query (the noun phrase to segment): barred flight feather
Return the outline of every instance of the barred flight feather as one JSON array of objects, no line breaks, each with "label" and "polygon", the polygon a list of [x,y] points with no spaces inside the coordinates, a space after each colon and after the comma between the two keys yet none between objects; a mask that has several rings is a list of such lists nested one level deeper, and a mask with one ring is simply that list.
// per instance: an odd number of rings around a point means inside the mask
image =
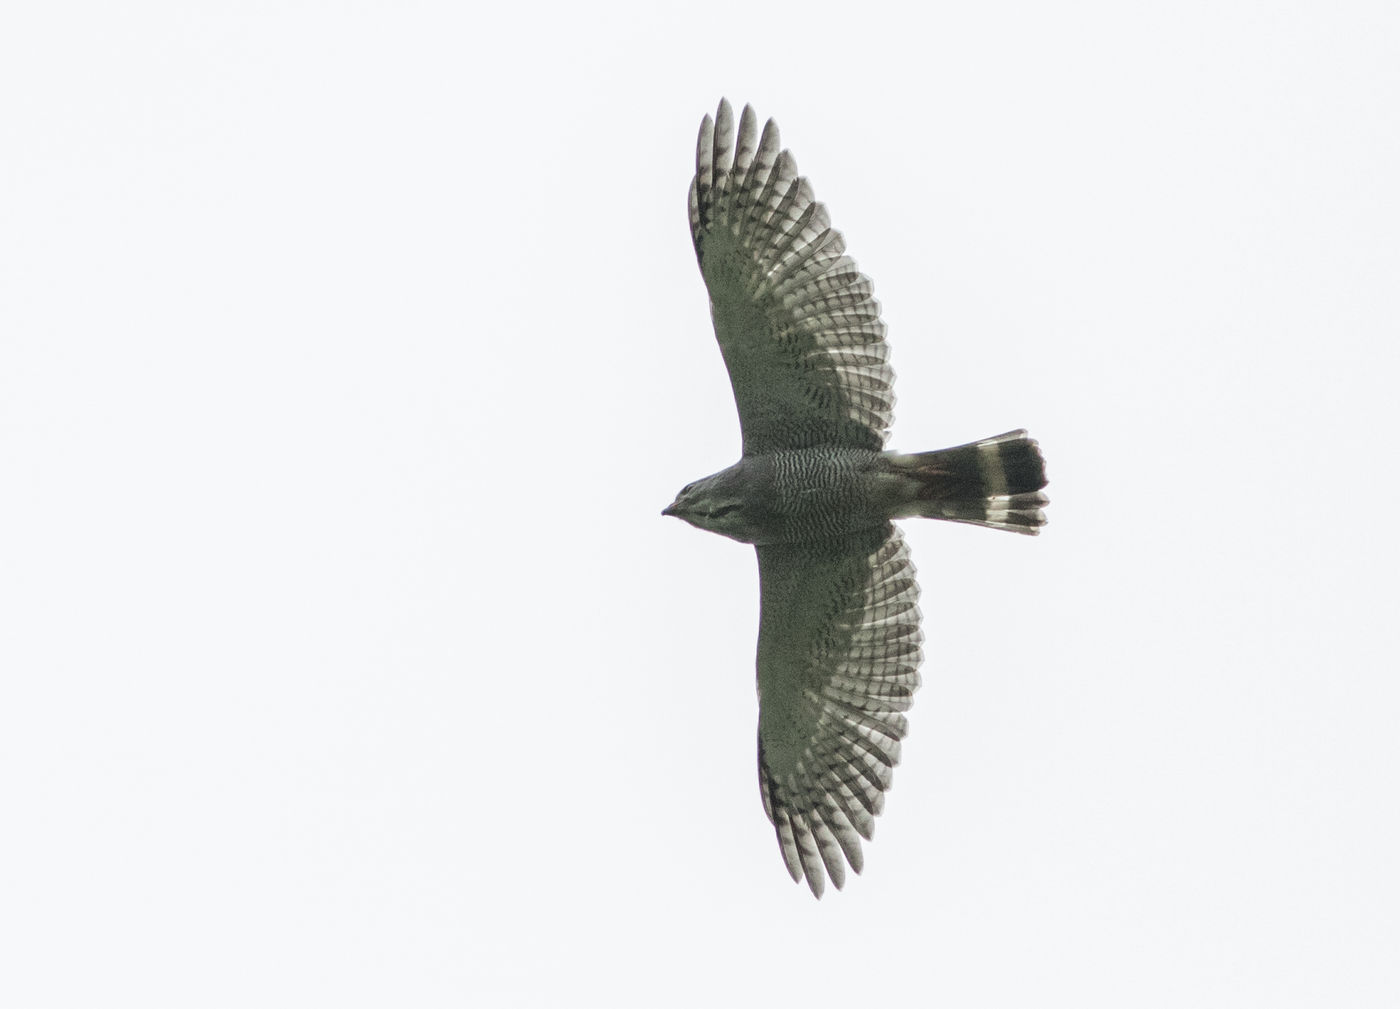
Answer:
[{"label": "barred flight feather", "polygon": [[1046,523],[1043,508],[1049,500],[1041,491],[1047,482],[1042,458],[1037,442],[1021,429],[953,448],[913,454],[886,453],[885,459],[890,469],[890,493],[902,502],[894,512],[895,517],[920,516],[973,524],[1033,535]]},{"label": "barred flight feather", "polygon": [[789,871],[820,897],[828,878],[838,889],[845,883],[845,864],[858,872],[863,864],[858,839],[869,838],[899,757],[907,722],[901,713],[911,706],[922,656],[915,572],[901,534],[891,526],[839,540],[758,546],[763,601],[758,662],[760,700],[759,767],[761,793]]},{"label": "barred flight feather", "polygon": [[[880,449],[891,422],[894,398],[879,303],[873,296],[873,285],[845,252],[844,239],[781,143],[777,125],[769,119],[760,134],[752,107],[745,106],[736,124],[729,102],[722,101],[713,119],[705,116],[697,142],[697,166],[689,200],[692,237],[710,297],[717,335],[727,363],[739,410],[746,454],[824,444]],[[783,403],[801,410],[777,409]]]}]

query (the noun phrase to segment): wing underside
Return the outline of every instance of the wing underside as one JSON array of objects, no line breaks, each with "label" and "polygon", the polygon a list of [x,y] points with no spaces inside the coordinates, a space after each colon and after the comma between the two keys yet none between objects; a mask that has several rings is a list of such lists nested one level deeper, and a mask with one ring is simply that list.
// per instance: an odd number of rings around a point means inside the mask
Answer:
[{"label": "wing underside", "polygon": [[845,243],[788,151],[782,150],[777,125],[769,119],[759,136],[753,108],[745,105],[736,131],[731,106],[722,100],[714,120],[704,117],[697,146],[697,168],[690,192],[690,220],[696,252],[710,297],[712,317],[739,410],[746,454],[822,444],[881,449],[892,419],[893,391],[884,327],[871,282],[844,253]]},{"label": "wing underside", "polygon": [[907,726],[905,715],[919,682],[922,638],[915,571],[900,531],[888,526],[841,539],[758,546],[762,601],[758,655],[760,785],[765,810],[774,825],[786,866],[795,881],[804,877],[815,896],[821,896],[827,875],[839,889],[844,883],[846,862],[858,873],[863,863],[860,841],[872,837],[874,818],[881,811]]}]

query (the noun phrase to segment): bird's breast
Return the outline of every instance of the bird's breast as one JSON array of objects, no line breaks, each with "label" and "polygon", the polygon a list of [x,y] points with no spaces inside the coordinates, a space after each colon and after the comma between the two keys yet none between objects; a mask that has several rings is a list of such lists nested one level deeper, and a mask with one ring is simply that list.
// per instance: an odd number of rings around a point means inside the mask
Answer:
[{"label": "bird's breast", "polygon": [[749,456],[741,462],[746,478],[745,505],[757,537],[754,542],[793,542],[841,535],[882,524],[886,519],[873,502],[871,492],[871,469],[879,453],[863,450],[821,447]]}]

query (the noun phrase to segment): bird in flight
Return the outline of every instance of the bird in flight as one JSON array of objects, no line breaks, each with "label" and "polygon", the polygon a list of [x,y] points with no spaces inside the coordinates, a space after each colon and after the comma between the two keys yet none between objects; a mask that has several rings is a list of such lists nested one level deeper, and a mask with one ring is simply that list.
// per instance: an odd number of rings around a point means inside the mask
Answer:
[{"label": "bird in flight", "polygon": [[920,516],[1034,535],[1045,522],[1044,465],[1037,444],[1023,429],[945,450],[907,454],[884,450],[894,400],[885,331],[871,282],[844,253],[845,243],[769,119],[759,134],[755,112],[746,104],[736,127],[730,103],[722,99],[715,116],[702,119],[689,198],[690,226],[717,337],[731,382],[742,428],[742,457],[735,465],[684,487],[663,513],[757,548],[761,606],[757,655],[759,784],[789,874],[820,898],[828,876],[839,890],[847,862],[856,873],[863,867],[862,838],[869,840],[899,755],[922,657],[918,587],[908,548],[893,520]]}]

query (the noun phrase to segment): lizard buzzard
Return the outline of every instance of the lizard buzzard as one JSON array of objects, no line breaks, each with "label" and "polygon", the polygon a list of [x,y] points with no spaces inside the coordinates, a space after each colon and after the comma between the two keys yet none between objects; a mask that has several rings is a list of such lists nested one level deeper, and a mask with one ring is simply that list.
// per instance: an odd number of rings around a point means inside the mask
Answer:
[{"label": "lizard buzzard", "polygon": [[909,551],[893,519],[924,516],[1035,535],[1044,523],[1044,464],[1036,443],[1022,429],[955,448],[911,454],[883,451],[894,400],[885,331],[870,282],[844,253],[844,242],[781,142],[771,118],[759,134],[753,109],[745,105],[736,129],[731,106],[724,100],[701,124],[689,206],[692,237],[741,421],[743,455],[736,465],[684,487],[663,513],[756,547],[762,590],[757,656],[759,777],[762,800],[790,875],[821,897],[827,876],[840,889],[848,862],[856,873],[863,867],[861,838],[869,839],[900,753],[922,656],[918,588]]}]

